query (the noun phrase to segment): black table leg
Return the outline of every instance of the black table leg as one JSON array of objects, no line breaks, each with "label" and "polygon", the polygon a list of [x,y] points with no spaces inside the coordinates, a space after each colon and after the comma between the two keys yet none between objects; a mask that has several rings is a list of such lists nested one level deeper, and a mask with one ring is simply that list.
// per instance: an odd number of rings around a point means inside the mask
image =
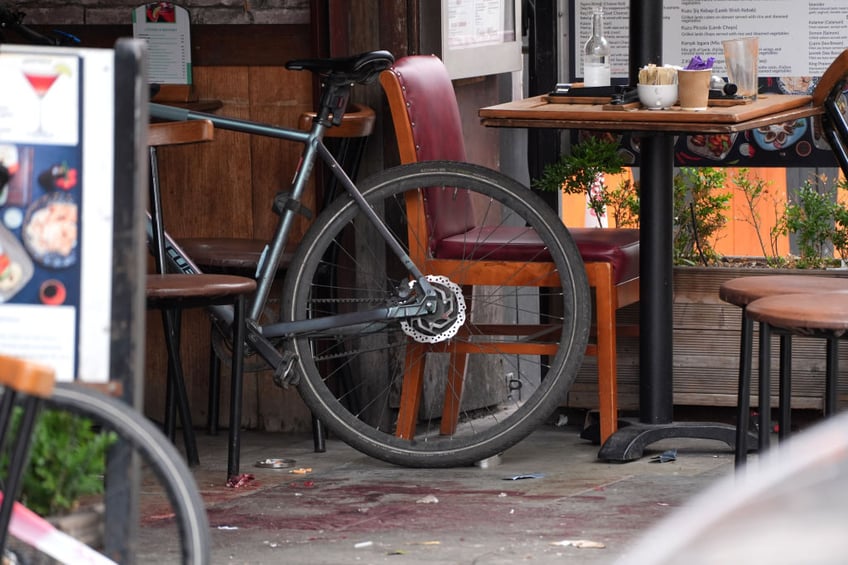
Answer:
[{"label": "black table leg", "polygon": [[646,445],[666,438],[697,438],[723,441],[733,448],[735,444],[735,426],[706,422],[673,422],[673,252],[673,136],[664,134],[647,135],[641,139],[640,198],[640,417],[638,422],[623,426],[604,443],[598,458],[611,461],[628,461],[640,458]]}]

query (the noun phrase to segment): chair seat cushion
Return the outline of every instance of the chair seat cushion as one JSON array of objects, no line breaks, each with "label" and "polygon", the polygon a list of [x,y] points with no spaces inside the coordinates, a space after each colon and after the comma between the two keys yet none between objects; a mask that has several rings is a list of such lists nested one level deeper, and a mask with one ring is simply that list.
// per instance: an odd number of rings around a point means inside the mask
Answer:
[{"label": "chair seat cushion", "polygon": [[[519,261],[550,261],[550,256],[545,247],[534,231],[521,227],[498,226],[474,228],[465,233],[444,238],[436,244],[434,255],[438,258],[465,260]],[[612,262],[615,284],[639,277],[639,235],[637,229],[613,229],[569,228],[584,262]]]},{"label": "chair seat cushion", "polygon": [[614,281],[615,284],[639,278],[640,249],[639,230],[627,228],[568,228],[578,247],[584,262],[608,262],[612,264]]},{"label": "chair seat cushion", "polygon": [[[203,270],[245,270],[254,273],[267,243],[267,241],[260,239],[238,238],[188,238],[179,240],[178,244],[190,259]],[[284,252],[281,262],[281,268],[287,267],[291,260],[292,254]]]}]

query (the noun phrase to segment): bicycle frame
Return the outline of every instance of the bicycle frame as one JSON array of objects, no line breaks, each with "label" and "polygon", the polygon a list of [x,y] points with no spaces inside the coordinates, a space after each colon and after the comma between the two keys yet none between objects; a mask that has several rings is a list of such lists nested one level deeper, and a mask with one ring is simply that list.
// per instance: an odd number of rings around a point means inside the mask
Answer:
[{"label": "bicycle frame", "polygon": [[[150,103],[150,117],[174,121],[209,120],[218,128],[249,134],[272,137],[302,144],[304,148],[274,235],[264,252],[257,271],[257,290],[250,303],[247,314],[247,341],[277,372],[284,366],[291,367],[291,359],[281,354],[268,340],[272,338],[287,337],[330,330],[336,332],[345,327],[357,332],[364,324],[422,316],[433,312],[436,307],[434,289],[378,215],[371,207],[323,142],[324,133],[334,119],[331,101],[339,99],[340,94],[346,102],[350,84],[329,84],[324,93],[320,111],[309,132]],[[260,326],[258,321],[267,300],[300,203],[317,159],[325,163],[347,193],[364,213],[414,279],[421,291],[405,304],[386,306],[372,310],[328,316],[319,319],[294,322],[281,322]],[[201,271],[166,232],[165,236],[166,258],[172,268],[185,273],[200,273]],[[210,306],[211,313],[229,327],[234,319],[232,306]]]}]

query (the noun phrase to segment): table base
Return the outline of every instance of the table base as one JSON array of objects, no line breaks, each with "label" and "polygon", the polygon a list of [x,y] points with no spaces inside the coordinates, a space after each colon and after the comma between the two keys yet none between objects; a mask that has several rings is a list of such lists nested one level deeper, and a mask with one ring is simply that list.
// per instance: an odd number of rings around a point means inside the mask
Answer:
[{"label": "table base", "polygon": [[[648,445],[663,439],[678,438],[711,439],[724,442],[734,451],[736,427],[731,425],[711,422],[673,422],[662,424],[650,424],[635,422],[621,428],[611,436],[606,441],[599,451],[598,458],[606,461],[619,462],[633,461],[642,457],[644,448]],[[756,445],[756,435],[749,435],[749,446]]]}]

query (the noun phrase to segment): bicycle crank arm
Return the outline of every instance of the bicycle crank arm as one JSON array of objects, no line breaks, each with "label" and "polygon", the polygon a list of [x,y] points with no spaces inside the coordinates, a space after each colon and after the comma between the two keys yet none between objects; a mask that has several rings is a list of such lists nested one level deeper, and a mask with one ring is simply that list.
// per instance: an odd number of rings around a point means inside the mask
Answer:
[{"label": "bicycle crank arm", "polygon": [[[288,322],[280,322],[263,326],[262,335],[266,337],[276,337],[288,335],[299,335],[325,332],[332,335],[342,333],[336,330],[356,326],[362,326],[370,323],[409,319],[415,318],[432,313],[435,309],[435,298],[425,298],[423,301],[408,305],[387,307],[364,311],[333,315],[311,319]],[[365,331],[363,327],[358,331]]]},{"label": "bicycle crank arm", "polygon": [[255,322],[248,320],[246,324],[246,341],[271,367],[274,371],[273,382],[282,388],[287,388],[291,385],[295,386],[299,383],[300,375],[292,370],[295,361],[297,357],[294,353],[287,351],[281,352],[262,335],[262,329]]}]

